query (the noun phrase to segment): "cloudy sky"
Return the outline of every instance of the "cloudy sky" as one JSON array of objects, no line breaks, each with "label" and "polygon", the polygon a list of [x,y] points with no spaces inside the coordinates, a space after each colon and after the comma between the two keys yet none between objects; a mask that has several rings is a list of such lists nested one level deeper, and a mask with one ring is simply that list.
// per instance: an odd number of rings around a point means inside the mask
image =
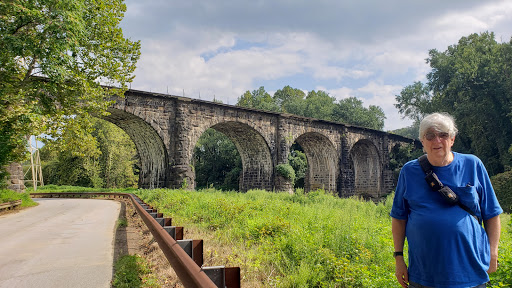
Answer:
[{"label": "cloudy sky", "polygon": [[394,106],[395,96],[406,86],[416,81],[425,81],[425,76],[430,70],[425,61],[431,48],[444,51],[464,36],[487,31],[494,32],[498,42],[509,42],[512,35],[512,0],[389,0],[385,1],[373,0],[271,0],[126,0],[127,10],[121,25],[126,38],[141,41],[142,47],[135,80],[131,85],[132,89],[164,93],[208,100],[215,98],[233,106],[242,93],[263,87],[271,94],[287,85],[306,91],[322,90],[339,99],[354,97],[361,99],[366,107],[370,105],[380,106],[386,114],[385,131],[409,126],[410,120],[401,118]]}]

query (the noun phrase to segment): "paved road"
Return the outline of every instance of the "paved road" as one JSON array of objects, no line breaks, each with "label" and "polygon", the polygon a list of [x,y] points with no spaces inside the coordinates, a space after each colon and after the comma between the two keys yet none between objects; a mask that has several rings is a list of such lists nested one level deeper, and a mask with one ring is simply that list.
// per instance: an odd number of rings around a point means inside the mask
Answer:
[{"label": "paved road", "polygon": [[115,223],[119,215],[120,204],[115,201],[87,199],[34,199],[41,205],[17,213],[0,216],[0,288],[58,287],[89,288],[109,287],[112,276],[114,235]]}]

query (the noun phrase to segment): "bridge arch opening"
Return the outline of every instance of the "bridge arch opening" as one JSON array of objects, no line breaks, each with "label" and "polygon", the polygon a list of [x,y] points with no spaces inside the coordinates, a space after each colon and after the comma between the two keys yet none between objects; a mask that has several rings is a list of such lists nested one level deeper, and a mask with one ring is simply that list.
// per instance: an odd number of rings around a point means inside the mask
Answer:
[{"label": "bridge arch opening", "polygon": [[380,197],[381,193],[381,179],[382,171],[378,149],[370,140],[364,139],[354,144],[349,154],[350,156],[350,162],[354,175],[354,194],[366,198],[372,198],[374,199]]},{"label": "bridge arch opening", "polygon": [[298,142],[294,142],[289,150],[288,159],[288,164],[291,165],[295,172],[295,176],[294,189],[304,189],[305,178],[308,170],[308,166],[306,154],[305,154],[303,149]]},{"label": "bridge arch opening", "polygon": [[228,121],[215,124],[210,127],[228,137],[233,143],[237,150],[241,160],[241,170],[239,180],[239,185],[238,190],[244,192],[253,189],[262,189],[272,191],[273,164],[269,146],[266,141],[260,133],[252,127],[247,124],[232,121]]},{"label": "bridge arch opening", "polygon": [[196,189],[210,188],[211,187],[222,190],[239,190],[239,180],[242,169],[242,164],[239,152],[231,139],[224,134],[214,129],[208,128],[201,136],[195,146],[194,151],[193,163],[195,174]]},{"label": "bridge arch opening", "polygon": [[138,187],[150,189],[168,187],[167,170],[169,159],[168,154],[162,139],[154,128],[145,121],[133,114],[115,108],[111,108],[107,111],[111,114],[101,118],[112,123],[119,127],[129,135],[136,147],[140,160],[140,166]]},{"label": "bridge arch opening", "polygon": [[332,142],[325,136],[315,132],[308,132],[300,136],[295,140],[302,148],[306,156],[307,162],[307,171],[304,180],[304,188],[305,192],[321,189],[334,192],[336,189],[338,154]]}]

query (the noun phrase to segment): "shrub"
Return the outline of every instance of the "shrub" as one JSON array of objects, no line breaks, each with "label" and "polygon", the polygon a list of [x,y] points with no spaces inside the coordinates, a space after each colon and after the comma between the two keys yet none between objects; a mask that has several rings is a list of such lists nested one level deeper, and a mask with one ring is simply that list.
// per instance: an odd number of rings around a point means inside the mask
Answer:
[{"label": "shrub", "polygon": [[510,213],[512,212],[512,171],[506,171],[508,172],[501,173],[491,177],[491,181],[497,197],[501,206],[505,212]]},{"label": "shrub", "polygon": [[276,170],[278,174],[279,175],[289,180],[293,183],[294,183],[296,175],[295,176],[295,172],[292,166],[288,164],[280,164],[276,166]]}]

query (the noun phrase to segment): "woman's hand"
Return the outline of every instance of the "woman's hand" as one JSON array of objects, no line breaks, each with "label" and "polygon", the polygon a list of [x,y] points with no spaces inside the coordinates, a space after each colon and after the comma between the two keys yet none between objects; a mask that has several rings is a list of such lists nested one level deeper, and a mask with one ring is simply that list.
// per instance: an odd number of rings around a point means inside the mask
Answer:
[{"label": "woman's hand", "polygon": [[497,254],[496,256],[492,255],[491,256],[490,265],[488,270],[487,273],[490,274],[496,272],[498,267]]},{"label": "woman's hand", "polygon": [[409,280],[408,279],[408,274],[407,265],[405,264],[404,257],[402,256],[398,256],[395,258],[396,266],[395,271],[395,275],[398,281],[402,287],[407,288]]}]

